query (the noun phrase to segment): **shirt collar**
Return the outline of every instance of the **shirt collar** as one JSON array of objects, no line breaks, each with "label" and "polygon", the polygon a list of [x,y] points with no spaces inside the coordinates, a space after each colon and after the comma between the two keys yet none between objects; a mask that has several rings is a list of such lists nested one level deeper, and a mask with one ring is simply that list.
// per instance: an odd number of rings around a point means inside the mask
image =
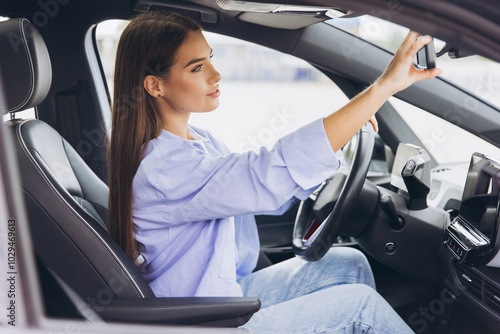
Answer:
[{"label": "shirt collar", "polygon": [[209,139],[201,135],[191,126],[189,126],[189,129],[191,137],[196,141],[209,142]]},{"label": "shirt collar", "polygon": [[164,129],[162,129],[162,130],[159,137],[161,137],[165,139],[172,139],[176,140],[185,141],[189,143],[200,142],[207,143],[211,141],[207,138],[201,135],[195,130],[194,131],[193,127],[189,126],[189,128],[190,134],[193,139],[194,140],[189,140],[176,135]]}]

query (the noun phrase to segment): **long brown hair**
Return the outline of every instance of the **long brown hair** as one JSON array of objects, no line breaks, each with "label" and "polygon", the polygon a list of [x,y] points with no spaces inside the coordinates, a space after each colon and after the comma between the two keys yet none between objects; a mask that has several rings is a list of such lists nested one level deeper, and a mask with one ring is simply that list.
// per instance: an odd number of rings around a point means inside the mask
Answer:
[{"label": "long brown hair", "polygon": [[134,238],[135,227],[132,218],[132,183],[142,158],[142,153],[150,140],[158,137],[163,127],[162,119],[153,99],[144,88],[143,83],[147,75],[153,75],[161,79],[165,79],[175,59],[177,51],[184,41],[190,31],[198,31],[202,29],[194,20],[178,14],[144,13],[134,18],[124,30],[119,41],[116,58],[114,80],[114,98],[112,108],[112,130],[109,151],[109,193],[108,230],[112,237],[133,261],[138,255],[138,247]]}]

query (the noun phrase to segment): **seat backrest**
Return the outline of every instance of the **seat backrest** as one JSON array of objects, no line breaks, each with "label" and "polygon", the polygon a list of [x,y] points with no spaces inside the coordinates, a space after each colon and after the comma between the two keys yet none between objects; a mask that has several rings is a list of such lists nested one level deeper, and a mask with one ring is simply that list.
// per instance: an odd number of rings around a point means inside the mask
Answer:
[{"label": "seat backrest", "polygon": [[[116,298],[134,298],[155,297],[153,292],[136,267],[106,231],[108,188],[89,168],[73,147],[50,126],[39,120],[10,120],[9,124],[15,139],[23,190],[36,253],[47,267],[69,284],[82,298],[95,305],[104,305]],[[52,77],[51,64],[47,48],[40,33],[28,20],[21,18],[0,22],[0,80],[3,80],[8,104],[5,113],[13,113],[36,106],[45,100],[49,91]]]}]

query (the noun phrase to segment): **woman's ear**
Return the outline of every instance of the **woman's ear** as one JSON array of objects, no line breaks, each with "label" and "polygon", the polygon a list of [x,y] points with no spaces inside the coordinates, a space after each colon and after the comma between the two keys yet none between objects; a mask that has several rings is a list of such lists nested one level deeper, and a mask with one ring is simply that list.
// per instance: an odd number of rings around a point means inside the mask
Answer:
[{"label": "woman's ear", "polygon": [[144,80],[144,87],[147,92],[153,97],[161,97],[162,95],[159,86],[159,79],[152,75],[148,75]]}]

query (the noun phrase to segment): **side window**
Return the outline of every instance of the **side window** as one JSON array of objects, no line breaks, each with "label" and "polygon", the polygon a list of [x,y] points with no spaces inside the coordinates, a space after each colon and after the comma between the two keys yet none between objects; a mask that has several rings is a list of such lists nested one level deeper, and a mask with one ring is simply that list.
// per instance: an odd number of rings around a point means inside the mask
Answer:
[{"label": "side window", "polygon": [[271,147],[278,139],[305,124],[330,113],[338,109],[349,101],[339,88],[323,74],[308,63],[289,55],[257,45],[228,37],[207,33],[206,37],[214,51],[213,64],[222,75],[220,105],[213,113],[192,115],[192,122],[205,127],[212,131],[219,137],[234,151],[258,150],[261,146]]},{"label": "side window", "polygon": [[[207,114],[191,114],[191,123],[209,130],[220,139],[233,151],[257,150],[262,146],[271,147],[281,137],[293,131],[302,125],[329,114],[347,103],[348,99],[334,83],[318,70],[306,62],[291,56],[261,46],[225,36],[204,32],[205,37],[214,51],[213,64],[221,74],[220,91],[221,89],[220,106],[214,111]],[[108,88],[112,90],[113,70],[118,39],[128,21],[111,20],[101,23],[97,30],[97,41],[101,59],[108,83]]]},{"label": "side window", "polygon": [[96,41],[101,62],[109,91],[112,99],[113,85],[113,81],[114,67],[118,42],[122,32],[127,25],[129,21],[123,20],[108,20],[98,24],[96,31]]}]

